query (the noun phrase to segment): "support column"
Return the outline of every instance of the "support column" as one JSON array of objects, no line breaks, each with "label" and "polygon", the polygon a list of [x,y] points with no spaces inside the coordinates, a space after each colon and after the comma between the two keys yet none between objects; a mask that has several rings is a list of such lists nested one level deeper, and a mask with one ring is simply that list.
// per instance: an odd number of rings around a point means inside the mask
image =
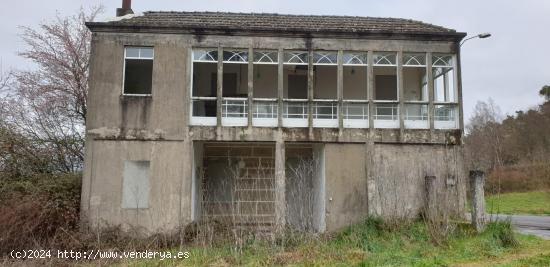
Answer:
[{"label": "support column", "polygon": [[219,137],[219,133],[221,133],[222,120],[222,110],[223,92],[223,88],[222,90],[223,84],[223,50],[221,46],[219,46],[218,49],[217,75],[217,99],[216,103],[217,108],[216,115],[218,137]]},{"label": "support column", "polygon": [[276,140],[275,155],[275,219],[276,221],[275,230],[279,232],[284,230],[286,222],[286,201],[285,190],[286,186],[285,163],[285,145],[282,139],[282,133],[280,130],[277,142]]},{"label": "support column", "polygon": [[373,61],[373,51],[368,51],[367,58],[368,62],[367,71],[367,91],[369,114],[368,118],[369,120],[369,128],[371,133],[373,132],[374,128],[374,118],[373,120],[374,112],[374,82]]},{"label": "support column", "polygon": [[426,55],[426,72],[427,76],[428,92],[428,102],[429,100],[428,109],[428,116],[430,133],[431,133],[433,137],[434,123],[434,103],[433,105],[434,99],[434,85],[432,67],[432,54],[433,53],[429,52]]},{"label": "support column", "polygon": [[308,51],[308,122],[309,136],[311,140],[313,136],[313,104],[314,92],[313,85],[314,81],[313,58],[313,53],[310,49],[310,51]]},{"label": "support column", "polygon": [[398,51],[397,56],[397,76],[398,98],[399,103],[398,108],[399,117],[400,135],[400,139],[402,143],[404,140],[404,119],[405,113],[404,106],[404,86],[403,79],[404,81],[403,72],[403,51]]},{"label": "support column", "polygon": [[253,111],[253,82],[254,76],[253,53],[253,49],[249,47],[248,52],[248,128],[252,127]]},{"label": "support column", "polygon": [[278,78],[277,82],[278,98],[278,128],[282,127],[283,114],[283,110],[284,86],[284,60],[283,49],[279,47],[278,52]]},{"label": "support column", "polygon": [[343,51],[339,49],[337,57],[337,88],[338,110],[337,115],[339,131],[339,136],[341,136],[342,135],[344,126],[343,125],[343,110],[344,106],[343,99]]},{"label": "support column", "polygon": [[484,191],[485,175],[483,171],[470,171],[469,176],[470,181],[471,201],[472,205],[471,210],[471,216],[472,224],[478,232],[482,232],[485,229],[486,221],[485,204]]}]

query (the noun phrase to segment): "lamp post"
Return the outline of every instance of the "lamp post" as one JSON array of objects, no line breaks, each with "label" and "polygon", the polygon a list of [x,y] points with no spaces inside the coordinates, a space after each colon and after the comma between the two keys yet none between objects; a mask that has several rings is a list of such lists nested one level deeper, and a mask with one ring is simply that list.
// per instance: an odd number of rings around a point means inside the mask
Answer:
[{"label": "lamp post", "polygon": [[464,39],[460,44],[461,47],[466,41],[476,38],[478,38],[482,39],[491,37],[491,34],[489,33],[480,33],[482,34],[478,34],[474,36]]}]

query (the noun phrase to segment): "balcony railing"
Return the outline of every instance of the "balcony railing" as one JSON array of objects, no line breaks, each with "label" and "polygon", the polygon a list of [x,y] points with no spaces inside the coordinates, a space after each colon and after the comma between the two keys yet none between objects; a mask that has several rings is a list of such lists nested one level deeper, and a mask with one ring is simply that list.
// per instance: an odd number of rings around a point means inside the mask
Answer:
[{"label": "balcony railing", "polygon": [[[373,105],[373,115],[374,128],[399,128],[399,122],[400,112],[399,103],[395,101],[376,101],[372,104],[365,100],[344,100],[342,104],[342,119],[344,128],[369,128],[369,105]],[[324,128],[338,128],[339,102],[333,99],[316,99],[311,102],[311,112],[313,127]],[[222,126],[248,126],[249,107],[247,98],[238,98],[224,97],[221,104]],[[256,127],[278,127],[279,102],[274,98],[254,98],[252,109],[252,125]],[[282,127],[308,127],[309,123],[308,116],[310,109],[310,105],[306,99],[283,99],[282,120]],[[217,101],[216,97],[192,97],[191,119],[190,125],[215,126],[217,122],[216,117]],[[430,121],[428,103],[420,101],[405,102],[403,108],[404,127],[408,129],[429,129]],[[444,103],[440,102],[434,104],[432,117],[435,129],[458,129],[458,103]]]},{"label": "balcony railing", "polygon": [[343,104],[343,123],[345,128],[369,128],[369,107],[367,101],[345,101]]},{"label": "balcony railing", "polygon": [[313,110],[312,114],[313,120],[313,127],[328,128],[338,127],[338,100],[314,100],[313,105]]},{"label": "balcony railing", "polygon": [[216,97],[192,97],[192,115],[190,123],[193,125],[210,126],[216,126],[216,113],[217,115],[216,108],[217,108],[216,103]]},{"label": "balcony railing", "polygon": [[439,129],[458,129],[458,107],[456,104],[452,104],[442,104],[434,105],[434,128]]},{"label": "balcony railing", "polygon": [[303,99],[284,99],[283,108],[283,127],[308,127],[308,104],[307,100]]},{"label": "balcony railing", "polygon": [[404,122],[405,128],[416,129],[429,129],[428,112],[428,104],[424,103],[406,103],[404,107],[405,107]]},{"label": "balcony railing", "polygon": [[399,107],[397,103],[387,102],[381,102],[375,103],[374,126],[376,128],[399,128]]},{"label": "balcony railing", "polygon": [[263,98],[255,98],[253,104],[253,118],[252,120],[253,126],[262,127],[276,127],[278,124],[278,106],[277,99]]},{"label": "balcony railing", "polygon": [[222,103],[222,126],[246,126],[248,122],[248,100],[245,98],[223,98]]}]

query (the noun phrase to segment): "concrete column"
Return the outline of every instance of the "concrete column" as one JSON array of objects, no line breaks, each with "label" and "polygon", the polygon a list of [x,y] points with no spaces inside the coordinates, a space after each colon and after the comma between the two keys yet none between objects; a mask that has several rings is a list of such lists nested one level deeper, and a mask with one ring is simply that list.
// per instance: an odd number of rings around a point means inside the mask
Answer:
[{"label": "concrete column", "polygon": [[436,219],[434,217],[437,207],[437,199],[436,180],[436,176],[431,175],[427,175],[426,177],[425,175],[425,187],[426,197],[425,215],[429,220],[434,219]]},{"label": "concrete column", "polygon": [[343,131],[343,106],[344,108],[343,99],[343,51],[339,49],[337,57],[337,88],[338,110],[338,115],[339,136],[341,136]]},{"label": "concrete column", "polygon": [[373,61],[373,51],[368,51],[367,60],[368,60],[367,73],[367,94],[369,106],[369,127],[371,131],[372,132],[374,128],[374,100],[374,82]]},{"label": "concrete column", "polygon": [[399,115],[400,135],[400,140],[404,142],[404,119],[405,115],[404,94],[404,89],[403,66],[403,51],[399,51],[397,54],[397,76],[398,98],[399,103],[398,108]]},{"label": "concrete column", "polygon": [[253,49],[249,47],[248,52],[248,127],[252,127],[253,109],[253,82],[254,76],[253,53]]},{"label": "concrete column", "polygon": [[309,136],[311,140],[313,136],[313,110],[314,86],[313,88],[314,80],[314,74],[313,57],[313,53],[310,49],[310,51],[308,51],[308,122]]},{"label": "concrete column", "polygon": [[222,47],[218,47],[218,52],[217,73],[217,113],[216,111],[217,117],[217,129],[218,133],[221,132],[222,120],[222,112],[223,88],[222,90],[223,84],[223,51]]},{"label": "concrete column", "polygon": [[432,67],[432,54],[433,53],[429,52],[426,55],[426,72],[427,76],[428,92],[428,102],[429,100],[428,108],[428,112],[429,128],[431,133],[433,133],[434,127],[434,103],[433,105],[434,99],[434,85]]},{"label": "concrete column", "polygon": [[484,191],[485,175],[483,171],[470,171],[469,176],[470,181],[471,201],[472,205],[471,210],[471,214],[472,224],[478,232],[482,232],[484,230],[486,222],[485,204]]},{"label": "concrete column", "polygon": [[284,84],[284,67],[283,63],[284,63],[283,49],[279,47],[278,52],[278,78],[277,83],[278,97],[278,127],[282,127],[283,112]]},{"label": "concrete column", "polygon": [[281,138],[282,138],[282,134],[279,130],[278,140],[276,141],[275,154],[275,209],[276,231],[280,231],[284,230],[286,222],[285,216],[286,212],[285,183],[286,185],[285,164],[285,145]]}]

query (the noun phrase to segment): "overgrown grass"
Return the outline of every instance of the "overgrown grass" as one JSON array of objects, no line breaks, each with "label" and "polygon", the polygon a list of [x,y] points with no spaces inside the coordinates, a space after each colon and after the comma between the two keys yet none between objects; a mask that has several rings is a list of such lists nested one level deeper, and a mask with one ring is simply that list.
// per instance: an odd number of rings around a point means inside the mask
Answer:
[{"label": "overgrown grass", "polygon": [[[235,251],[230,245],[214,247],[187,247],[180,250],[190,252],[190,258],[183,260],[140,260],[122,262],[121,265],[144,266],[240,266],[276,266],[285,265],[308,266],[443,266],[482,263],[484,267],[492,262],[501,264],[502,259],[508,259],[550,265],[550,258],[542,253],[550,249],[550,241],[545,241],[529,236],[516,236],[507,222],[491,223],[484,233],[478,235],[467,225],[462,225],[450,236],[445,246],[437,246],[431,241],[428,230],[423,222],[415,222],[397,229],[387,228],[381,220],[369,219],[363,223],[350,227],[335,235],[303,239],[284,246],[258,241],[251,242],[240,252]],[[537,253],[534,258],[529,259],[516,256],[528,253]]]},{"label": "overgrown grass", "polygon": [[491,213],[512,214],[520,214],[543,215],[550,215],[550,191],[545,192],[541,191],[536,192],[508,193],[498,195],[494,195],[486,197],[486,210]]}]

